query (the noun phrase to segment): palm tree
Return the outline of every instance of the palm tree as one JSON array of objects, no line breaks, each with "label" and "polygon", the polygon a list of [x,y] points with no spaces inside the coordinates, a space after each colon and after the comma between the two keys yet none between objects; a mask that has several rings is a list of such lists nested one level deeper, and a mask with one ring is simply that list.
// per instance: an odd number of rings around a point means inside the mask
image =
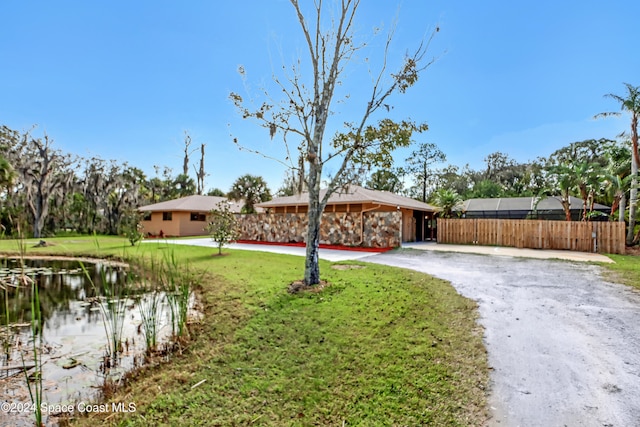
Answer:
[{"label": "palm tree", "polygon": [[601,177],[603,170],[597,163],[581,162],[580,163],[572,165],[573,173],[575,177],[575,185],[583,201],[583,210],[582,221],[588,220],[590,214],[593,210],[593,206],[596,192],[602,184]]},{"label": "palm tree", "polygon": [[[640,115],[640,86],[633,86],[628,83],[624,83],[627,90],[626,97],[614,94],[606,94],[605,97],[612,98],[621,104],[621,110],[630,113],[631,117],[631,140],[632,144],[631,175],[631,184],[629,206],[629,227],[626,240],[627,245],[633,244],[636,219],[638,183],[638,170],[640,167],[640,153],[638,149],[638,119]],[[622,112],[606,112],[596,115],[596,117],[620,116]]]},{"label": "palm tree", "polygon": [[628,166],[631,160],[631,155],[630,150],[623,145],[615,145],[608,149],[607,156],[608,162],[603,171],[602,177],[604,186],[605,195],[609,204],[611,205],[611,214],[612,221],[616,211],[618,211],[618,222],[624,222],[626,210],[626,193],[629,191],[631,179]]},{"label": "palm tree", "polygon": [[242,211],[244,213],[256,213],[254,204],[271,200],[271,193],[266,183],[262,177],[247,174],[238,178],[233,184],[231,189],[228,194],[229,198],[236,201],[243,200],[244,204]]},{"label": "palm tree", "polygon": [[441,216],[445,218],[451,218],[453,215],[453,210],[462,202],[462,198],[455,190],[445,189],[441,189],[436,192],[434,200],[435,204],[442,209]]},{"label": "palm tree", "polygon": [[577,185],[576,173],[572,163],[563,162],[558,164],[547,166],[547,170],[549,175],[550,188],[548,189],[553,193],[560,192],[561,198],[561,202],[565,215],[566,221],[571,221],[570,200],[571,193]]}]

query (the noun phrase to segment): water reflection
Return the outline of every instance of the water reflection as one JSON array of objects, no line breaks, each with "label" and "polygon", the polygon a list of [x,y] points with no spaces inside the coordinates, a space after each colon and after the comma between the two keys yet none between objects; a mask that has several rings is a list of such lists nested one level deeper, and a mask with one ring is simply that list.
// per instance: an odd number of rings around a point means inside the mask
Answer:
[{"label": "water reflection", "polygon": [[[124,267],[100,263],[80,265],[78,261],[42,260],[25,260],[24,271],[38,286],[42,316],[41,335],[44,346],[42,356],[43,402],[50,404],[79,402],[99,398],[98,388],[104,381],[106,375],[116,381],[129,370],[141,364],[146,347],[140,307],[152,299],[154,294],[130,287],[116,303],[122,309],[122,351],[118,366],[104,372],[105,355],[108,351],[104,317],[101,305],[111,297],[104,289],[128,286],[132,281]],[[31,318],[31,285],[24,286],[17,278],[22,269],[19,259],[0,259],[0,327],[0,366],[0,401],[29,403],[30,399],[23,374],[16,367],[32,363],[33,338],[30,326]],[[172,332],[170,311],[165,293],[157,292],[154,297],[159,301],[158,320],[158,343],[168,342]],[[11,414],[11,425],[32,425],[32,413]],[[45,413],[48,425],[54,425],[56,419]]]}]

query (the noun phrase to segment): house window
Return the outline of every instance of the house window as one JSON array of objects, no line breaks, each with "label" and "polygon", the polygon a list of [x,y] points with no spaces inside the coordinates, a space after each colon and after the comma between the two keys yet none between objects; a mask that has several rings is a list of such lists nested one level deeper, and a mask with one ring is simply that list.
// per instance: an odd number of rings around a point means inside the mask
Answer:
[{"label": "house window", "polygon": [[172,212],[163,212],[163,221],[172,221]]},{"label": "house window", "polygon": [[152,213],[150,212],[144,212],[143,217],[143,221],[151,221],[152,217]]},{"label": "house window", "polygon": [[203,222],[206,221],[206,216],[205,214],[192,212],[190,215],[190,220],[193,221],[199,221]]}]

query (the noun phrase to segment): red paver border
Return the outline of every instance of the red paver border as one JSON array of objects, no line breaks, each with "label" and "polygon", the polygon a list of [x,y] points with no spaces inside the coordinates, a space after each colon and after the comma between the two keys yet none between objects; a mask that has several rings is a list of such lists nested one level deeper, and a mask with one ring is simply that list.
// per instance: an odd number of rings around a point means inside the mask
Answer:
[{"label": "red paver border", "polygon": [[[325,244],[320,244],[319,247],[323,249],[338,250],[348,251],[363,252],[382,253],[394,249],[393,247],[377,248],[358,247],[352,246],[331,245]],[[249,244],[280,246],[305,247],[305,243],[303,242],[284,243],[280,242],[252,241],[254,240],[237,240],[236,243]]]}]

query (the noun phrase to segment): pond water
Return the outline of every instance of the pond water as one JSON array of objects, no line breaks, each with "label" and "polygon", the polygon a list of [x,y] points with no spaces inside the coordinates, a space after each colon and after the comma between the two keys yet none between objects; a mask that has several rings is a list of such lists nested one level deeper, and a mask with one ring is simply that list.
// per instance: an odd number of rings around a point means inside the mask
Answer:
[{"label": "pond water", "polygon": [[[34,365],[32,318],[32,285],[29,279],[20,279],[22,272],[35,281],[38,289],[41,314],[41,325],[36,334],[36,343],[41,343],[42,402],[47,405],[68,404],[77,406],[79,402],[92,402],[100,397],[101,387],[107,381],[117,384],[125,373],[142,364],[147,347],[146,335],[150,318],[155,320],[158,348],[168,343],[173,331],[175,306],[165,292],[136,290],[129,284],[134,282],[124,266],[105,263],[90,263],[67,260],[24,260],[24,268],[17,259],[0,259],[0,402],[15,403],[13,412],[0,411],[0,425],[33,425],[33,413],[19,410],[18,404],[29,404],[31,400],[22,367]],[[121,332],[120,351],[110,353],[109,339],[114,329]],[[47,425],[55,425],[57,419],[53,414],[43,413]],[[188,294],[188,307],[193,307],[193,296]],[[31,368],[28,373],[33,375],[35,369]]]}]

